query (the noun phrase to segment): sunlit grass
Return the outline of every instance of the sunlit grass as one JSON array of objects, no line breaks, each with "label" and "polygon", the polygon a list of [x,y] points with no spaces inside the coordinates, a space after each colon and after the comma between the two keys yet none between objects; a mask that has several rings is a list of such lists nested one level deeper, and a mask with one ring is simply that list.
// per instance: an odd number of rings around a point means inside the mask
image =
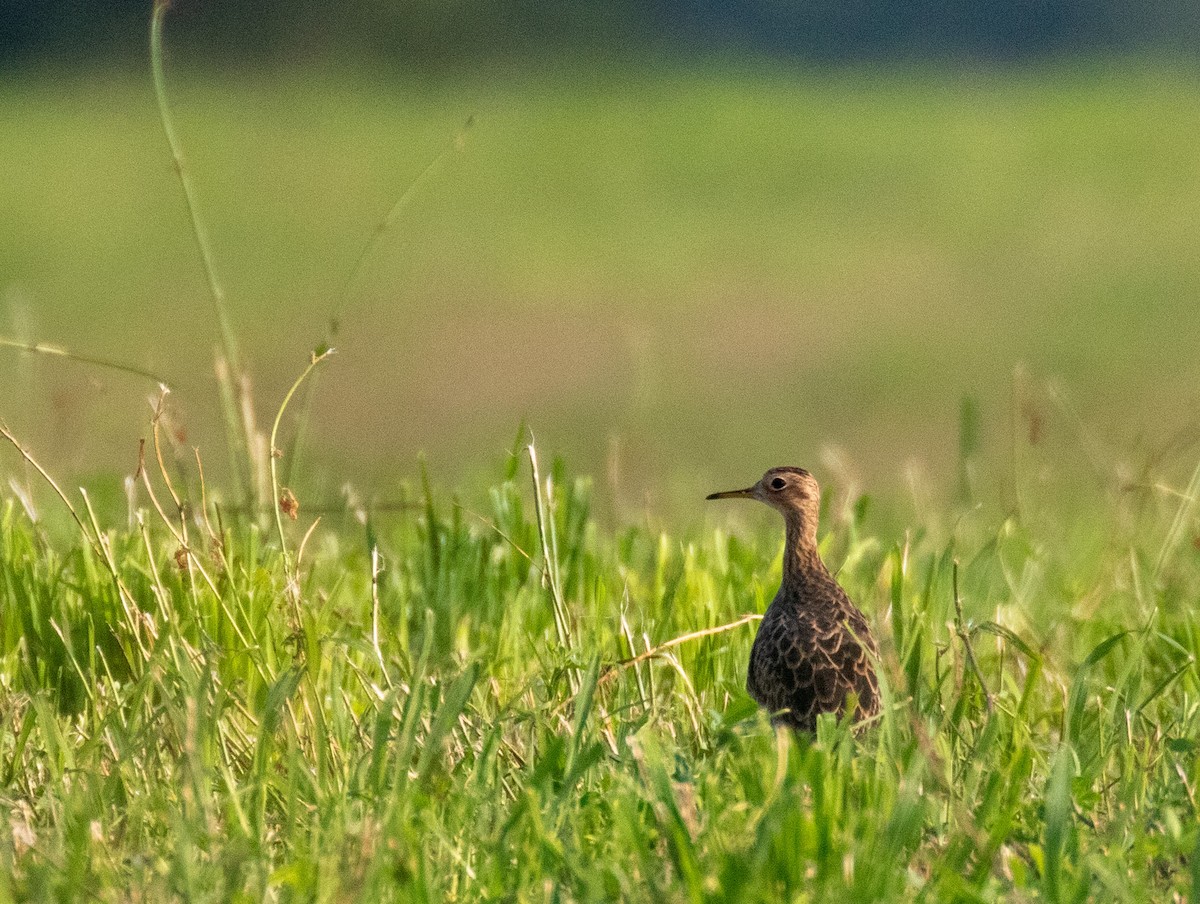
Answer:
[{"label": "sunlit grass", "polygon": [[[106,529],[86,542],[53,542],[10,498],[0,518],[0,781],[0,895],[5,900],[488,900],[1186,900],[1197,888],[1198,677],[1200,565],[1193,498],[1138,487],[1087,500],[1083,522],[1027,486],[1018,509],[943,503],[896,534],[881,533],[865,504],[826,512],[825,553],[877,628],[888,702],[877,724],[857,737],[830,718],[813,741],[775,734],[742,689],[753,623],[673,645],[632,666],[620,663],[681,635],[727,625],[764,607],[780,577],[777,531],[744,538],[710,527],[600,526],[590,518],[591,486],[556,465],[541,490],[547,518],[539,531],[526,457],[515,452],[485,499],[460,500],[428,488],[412,492],[410,513],[343,532],[318,528],[300,560],[299,606],[287,603],[287,567],[269,530],[226,516],[211,536],[195,505],[171,529],[152,509],[138,511],[135,529]],[[992,708],[965,660],[964,637],[971,643]],[[964,621],[957,621],[952,579],[956,560]],[[172,535],[185,524],[192,532],[186,552]]]}]

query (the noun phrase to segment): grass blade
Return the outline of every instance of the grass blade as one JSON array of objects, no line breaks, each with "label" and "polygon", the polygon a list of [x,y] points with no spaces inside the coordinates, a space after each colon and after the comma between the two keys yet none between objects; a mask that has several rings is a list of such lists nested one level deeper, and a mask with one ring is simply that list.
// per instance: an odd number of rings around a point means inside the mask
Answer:
[{"label": "grass blade", "polygon": [[1071,782],[1074,776],[1075,756],[1069,744],[1064,744],[1059,747],[1053,762],[1045,794],[1044,867],[1044,887],[1047,900],[1055,904],[1067,900],[1063,887],[1064,867],[1072,824],[1072,807]]}]

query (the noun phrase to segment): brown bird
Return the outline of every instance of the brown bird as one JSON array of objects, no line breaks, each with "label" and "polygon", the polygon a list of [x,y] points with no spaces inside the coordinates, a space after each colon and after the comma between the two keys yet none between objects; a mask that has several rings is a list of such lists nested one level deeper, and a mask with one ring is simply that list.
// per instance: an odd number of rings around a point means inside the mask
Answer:
[{"label": "brown bird", "polygon": [[801,468],[781,467],[769,469],[753,487],[711,494],[706,499],[747,498],[761,501],[781,512],[787,528],[781,587],[763,618],[752,649],[746,686],[751,696],[772,714],[772,722],[808,732],[815,731],[817,715],[824,712],[843,713],[851,696],[856,699],[856,719],[869,718],[879,711],[879,692],[873,661],[878,652],[863,613],[854,605],[821,560],[816,543],[820,498],[819,485],[809,472]]}]

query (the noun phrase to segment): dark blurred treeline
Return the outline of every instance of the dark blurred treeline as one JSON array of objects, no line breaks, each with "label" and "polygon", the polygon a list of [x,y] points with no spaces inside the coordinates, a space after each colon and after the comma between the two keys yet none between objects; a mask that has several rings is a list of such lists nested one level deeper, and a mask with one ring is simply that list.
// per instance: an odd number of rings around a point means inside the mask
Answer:
[{"label": "dark blurred treeline", "polygon": [[[1005,58],[1118,50],[1187,50],[1200,38],[1200,0],[565,0],[178,0],[174,1],[170,40],[218,59],[289,55],[369,54],[402,65],[429,67],[479,59],[572,51],[624,51],[635,48],[749,50],[815,59],[976,57]],[[0,0],[0,59],[9,62],[47,58],[118,59],[142,54],[151,0]]]}]

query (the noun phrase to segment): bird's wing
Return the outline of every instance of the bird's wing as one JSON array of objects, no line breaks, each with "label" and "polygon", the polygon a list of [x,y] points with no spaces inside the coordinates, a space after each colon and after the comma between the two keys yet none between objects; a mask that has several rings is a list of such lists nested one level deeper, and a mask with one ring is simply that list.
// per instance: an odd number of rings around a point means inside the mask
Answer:
[{"label": "bird's wing", "polygon": [[848,625],[846,613],[827,610],[793,610],[765,619],[755,642],[747,685],[752,695],[772,713],[788,712],[782,721],[811,731],[820,712],[842,712],[850,693],[857,695],[860,715],[870,715],[878,710],[878,693],[865,621],[859,626]]}]

